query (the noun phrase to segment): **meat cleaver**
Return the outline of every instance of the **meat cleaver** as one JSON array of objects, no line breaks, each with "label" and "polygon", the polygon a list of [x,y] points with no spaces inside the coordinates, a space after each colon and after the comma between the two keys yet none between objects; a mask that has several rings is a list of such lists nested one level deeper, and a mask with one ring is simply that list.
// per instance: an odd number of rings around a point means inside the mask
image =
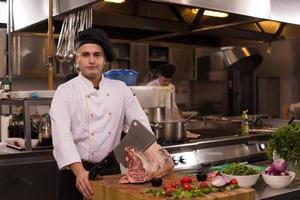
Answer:
[{"label": "meat cleaver", "polygon": [[111,153],[101,161],[94,166],[89,172],[89,179],[91,180],[95,180],[97,175],[101,174],[102,171],[107,168],[111,168],[115,166],[117,164],[116,161],[120,162],[123,166],[127,167],[127,163],[125,159],[125,147],[128,146],[134,147],[137,151],[141,151],[141,152],[145,151],[148,147],[156,141],[156,138],[154,134],[145,127],[137,120],[133,120],[131,124],[127,134],[125,136],[113,151],[113,153]]},{"label": "meat cleaver", "polygon": [[135,150],[142,152],[144,151],[151,145],[156,141],[156,136],[144,126],[143,127],[142,123],[137,120],[133,120],[126,135],[125,136],[121,141],[115,148],[113,151],[115,155],[117,161],[121,163],[124,167],[127,167],[127,162],[125,158],[125,147],[129,146],[135,148]]}]

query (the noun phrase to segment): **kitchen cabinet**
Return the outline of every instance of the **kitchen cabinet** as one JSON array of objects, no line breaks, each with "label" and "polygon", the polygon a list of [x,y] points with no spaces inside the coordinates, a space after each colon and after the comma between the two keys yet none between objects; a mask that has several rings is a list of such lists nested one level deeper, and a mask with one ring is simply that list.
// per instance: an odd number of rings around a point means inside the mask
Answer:
[{"label": "kitchen cabinet", "polygon": [[25,150],[32,150],[31,141],[31,130],[30,111],[30,107],[35,106],[50,106],[52,99],[53,98],[25,98],[23,99],[1,99],[0,102],[0,114],[4,114],[3,111],[3,106],[9,106],[9,114],[13,113],[12,112],[12,106],[16,106],[21,107],[23,108],[24,116],[24,130]]},{"label": "kitchen cabinet", "polygon": [[113,50],[115,54],[115,60],[111,62],[109,68],[112,69],[117,69],[115,68],[122,69],[129,69],[131,65],[131,58],[130,43],[126,41],[119,41],[115,40],[111,42]]},{"label": "kitchen cabinet", "polygon": [[[21,34],[19,35],[15,35],[11,38],[13,39],[12,44],[13,45],[12,50],[12,75],[20,77],[41,78],[47,78],[47,66],[46,68],[47,60],[47,48],[48,42],[47,35],[29,34]],[[53,68],[54,66],[54,74],[61,73],[60,70],[61,66],[57,59],[54,59]],[[53,41],[53,55],[57,54],[56,53],[56,46]]]},{"label": "kitchen cabinet", "polygon": [[194,48],[190,46],[171,46],[169,50],[170,52],[169,51],[170,56],[169,61],[171,64],[175,65],[176,69],[176,71],[173,77],[174,80],[195,80],[196,78],[196,73],[194,61]]},{"label": "kitchen cabinet", "polygon": [[131,55],[131,66],[130,68],[138,72],[139,72],[139,77],[138,81],[140,82],[144,82],[147,78],[148,74],[148,65],[147,61],[148,49],[148,44],[142,43],[136,43],[135,42],[131,43],[130,53]]},{"label": "kitchen cabinet", "polygon": [[148,57],[149,67],[150,69],[154,69],[157,66],[161,64],[168,63],[169,61],[169,47],[167,46],[161,46],[149,45]]}]

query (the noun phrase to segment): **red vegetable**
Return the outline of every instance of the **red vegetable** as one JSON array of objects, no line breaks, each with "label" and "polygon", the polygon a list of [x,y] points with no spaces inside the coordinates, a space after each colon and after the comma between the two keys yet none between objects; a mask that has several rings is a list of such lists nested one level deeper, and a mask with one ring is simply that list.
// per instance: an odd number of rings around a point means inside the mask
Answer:
[{"label": "red vegetable", "polygon": [[166,187],[168,188],[164,189],[165,193],[165,196],[172,196],[173,192],[175,192],[176,189],[170,186],[171,187]]},{"label": "red vegetable", "polygon": [[193,189],[192,185],[188,183],[184,183],[183,185],[183,189],[189,191]]},{"label": "red vegetable", "polygon": [[280,173],[286,171],[287,167],[287,164],[284,159],[277,159],[274,161],[273,162],[271,167],[276,171]]},{"label": "red vegetable", "polygon": [[278,172],[274,169],[272,167],[269,167],[265,170],[265,174],[270,175],[277,176],[278,174]]},{"label": "red vegetable", "polygon": [[237,179],[234,178],[230,180],[230,184],[237,185],[238,183]]},{"label": "red vegetable", "polygon": [[199,184],[200,189],[201,188],[205,188],[208,187],[208,182],[206,181],[200,181]]},{"label": "red vegetable", "polygon": [[178,183],[174,181],[170,183],[170,186],[174,188],[177,188]]},{"label": "red vegetable", "polygon": [[164,184],[163,185],[163,189],[166,190],[166,188],[172,187],[171,186],[171,185],[166,183]]},{"label": "red vegetable", "polygon": [[185,183],[191,183],[192,181],[192,179],[190,177],[186,176],[185,176],[181,178],[181,185],[183,185]]},{"label": "red vegetable", "polygon": [[226,180],[221,176],[217,175],[219,176],[215,176],[212,181],[212,185],[217,187],[221,187],[225,185],[226,184]]},{"label": "red vegetable", "polygon": [[287,172],[282,172],[281,171],[280,176],[289,176],[289,173]]}]

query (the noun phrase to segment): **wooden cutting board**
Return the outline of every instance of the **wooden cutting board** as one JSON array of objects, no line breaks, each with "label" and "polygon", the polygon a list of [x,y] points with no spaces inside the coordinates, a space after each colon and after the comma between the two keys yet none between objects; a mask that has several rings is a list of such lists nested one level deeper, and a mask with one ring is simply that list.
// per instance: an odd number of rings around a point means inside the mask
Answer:
[{"label": "wooden cutting board", "polygon": [[[141,184],[119,184],[118,182],[121,176],[122,175],[114,175],[112,176],[105,176],[102,180],[96,181],[91,181],[94,192],[93,200],[163,200],[167,199],[168,200],[172,199],[169,197],[156,197],[151,194],[142,194],[145,189],[153,188],[149,182]],[[255,189],[248,187],[244,187],[246,188],[242,188],[228,192],[219,192],[207,194],[206,196],[193,198],[193,200],[255,200]],[[173,181],[179,181],[183,174],[177,173],[175,172],[163,177],[163,182],[166,183]]]}]

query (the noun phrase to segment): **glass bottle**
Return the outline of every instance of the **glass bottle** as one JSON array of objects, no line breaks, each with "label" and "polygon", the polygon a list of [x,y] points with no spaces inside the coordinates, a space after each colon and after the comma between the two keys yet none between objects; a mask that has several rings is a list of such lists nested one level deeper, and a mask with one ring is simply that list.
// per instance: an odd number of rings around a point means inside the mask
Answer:
[{"label": "glass bottle", "polygon": [[248,110],[247,110],[243,111],[243,112],[241,116],[241,134],[244,135],[249,135],[249,127],[248,120],[248,116],[247,114]]},{"label": "glass bottle", "polygon": [[2,87],[3,90],[7,92],[10,91],[11,91],[11,82],[8,75],[6,75],[4,79],[3,79],[1,83]]}]

